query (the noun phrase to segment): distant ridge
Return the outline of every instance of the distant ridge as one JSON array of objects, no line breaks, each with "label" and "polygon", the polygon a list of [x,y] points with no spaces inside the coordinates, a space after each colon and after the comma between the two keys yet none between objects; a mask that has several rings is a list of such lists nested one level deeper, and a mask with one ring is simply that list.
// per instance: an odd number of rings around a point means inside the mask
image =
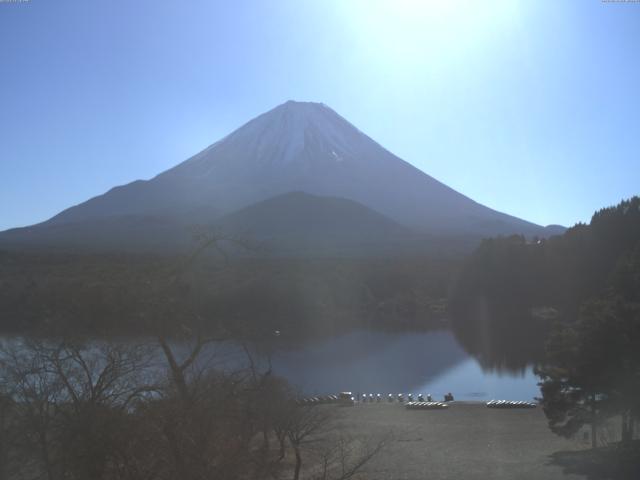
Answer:
[{"label": "distant ridge", "polygon": [[336,197],[322,197],[301,192],[291,192],[262,201],[221,218],[215,225],[220,230],[253,239],[264,244],[268,251],[275,253],[330,253],[339,254],[366,252],[370,254],[392,253],[401,250],[417,251],[429,242],[428,238],[413,231],[356,202]]}]

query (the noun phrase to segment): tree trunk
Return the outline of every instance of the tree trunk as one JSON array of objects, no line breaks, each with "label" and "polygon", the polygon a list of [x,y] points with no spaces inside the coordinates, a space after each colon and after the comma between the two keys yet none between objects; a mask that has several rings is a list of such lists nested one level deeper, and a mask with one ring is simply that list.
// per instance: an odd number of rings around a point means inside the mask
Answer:
[{"label": "tree trunk", "polygon": [[48,441],[46,432],[41,431],[39,434],[40,445],[42,456],[42,460],[44,465],[48,480],[52,480],[55,478],[50,457],[48,446]]},{"label": "tree trunk", "polygon": [[285,442],[286,440],[284,435],[276,434],[279,444],[279,456],[278,461],[279,461],[285,458],[286,451],[285,446]]},{"label": "tree trunk", "polygon": [[597,416],[595,404],[597,400],[594,393],[591,398],[591,412],[592,416],[591,421],[591,443],[592,449],[597,448]]},{"label": "tree trunk", "polygon": [[293,480],[299,480],[299,478],[302,462],[301,454],[299,449],[298,446],[294,446],[295,456],[296,461],[295,466],[295,468]]},{"label": "tree trunk", "polygon": [[622,443],[628,443],[632,441],[634,436],[635,419],[631,411],[626,411],[621,414],[622,424]]},{"label": "tree trunk", "polygon": [[173,460],[176,473],[181,479],[187,480],[188,478],[186,467],[186,463],[181,452],[178,440],[173,426],[165,425],[163,432],[168,444]]},{"label": "tree trunk", "polygon": [[189,392],[184,373],[184,363],[182,366],[178,364],[172,350],[167,341],[163,337],[159,337],[158,340],[160,346],[164,354],[170,369],[172,379],[182,400],[186,403],[189,399]]},{"label": "tree trunk", "polygon": [[629,436],[629,416],[627,412],[622,412],[621,417],[621,441],[624,445],[624,443],[628,443],[630,439]]}]

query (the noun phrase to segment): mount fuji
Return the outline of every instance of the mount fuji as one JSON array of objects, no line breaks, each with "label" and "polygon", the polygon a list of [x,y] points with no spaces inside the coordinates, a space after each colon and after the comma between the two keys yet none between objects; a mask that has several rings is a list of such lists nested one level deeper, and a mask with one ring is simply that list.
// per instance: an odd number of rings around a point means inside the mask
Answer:
[{"label": "mount fuji", "polygon": [[289,101],[257,117],[187,160],[149,180],[136,180],[65,210],[43,223],[0,233],[0,245],[119,250],[148,250],[184,248],[188,227],[195,224],[215,225],[250,232],[258,238],[268,237],[275,242],[301,230],[300,221],[304,217],[317,239],[329,234],[336,245],[344,241],[355,247],[362,241],[370,245],[373,237],[381,244],[387,241],[387,233],[395,240],[406,238],[460,237],[473,238],[509,234],[548,236],[562,231],[562,227],[543,227],[483,206],[440,182],[391,153],[324,104]]}]

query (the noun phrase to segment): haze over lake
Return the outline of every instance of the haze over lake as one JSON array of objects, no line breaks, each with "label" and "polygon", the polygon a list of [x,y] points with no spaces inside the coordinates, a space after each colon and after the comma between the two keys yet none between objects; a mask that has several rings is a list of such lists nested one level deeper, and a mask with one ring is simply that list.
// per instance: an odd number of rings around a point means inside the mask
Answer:
[{"label": "haze over lake", "polygon": [[484,371],[476,360],[470,356],[460,347],[452,333],[448,331],[405,333],[388,333],[359,331],[296,350],[277,353],[273,359],[274,371],[283,376],[306,392],[319,394],[346,390],[371,393],[429,393],[439,399],[450,390],[458,400],[481,400],[497,398],[530,400],[539,394],[537,380],[530,368],[522,373],[490,371]]},{"label": "haze over lake", "polygon": [[[530,367],[523,371],[493,370],[483,369],[475,358],[466,353],[450,331],[392,333],[360,330],[336,337],[293,348],[276,347],[270,356],[273,372],[285,378],[305,395],[316,395],[350,391],[354,393],[415,393],[431,394],[434,399],[441,399],[447,391],[453,393],[456,400],[473,400],[482,401],[492,399],[532,400],[539,395],[538,380]],[[210,348],[208,358],[215,358],[219,366],[236,366],[246,360],[245,353],[240,348],[227,346]]]}]

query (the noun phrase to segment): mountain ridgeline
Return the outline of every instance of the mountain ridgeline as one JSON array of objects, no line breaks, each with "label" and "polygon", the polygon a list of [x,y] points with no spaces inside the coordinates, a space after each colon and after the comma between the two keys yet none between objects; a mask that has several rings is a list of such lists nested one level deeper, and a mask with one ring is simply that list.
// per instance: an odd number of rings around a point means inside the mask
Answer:
[{"label": "mountain ridgeline", "polygon": [[259,116],[189,159],[149,180],[137,180],[65,210],[41,224],[0,232],[0,246],[7,248],[31,247],[96,251],[184,251],[191,246],[191,230],[197,225],[237,234],[250,235],[281,254],[327,255],[340,254],[382,254],[401,251],[414,252],[445,245],[468,250],[482,237],[509,234],[544,237],[562,232],[562,227],[543,227],[490,209],[453,190],[389,152],[327,106],[317,103],[289,101]]}]

